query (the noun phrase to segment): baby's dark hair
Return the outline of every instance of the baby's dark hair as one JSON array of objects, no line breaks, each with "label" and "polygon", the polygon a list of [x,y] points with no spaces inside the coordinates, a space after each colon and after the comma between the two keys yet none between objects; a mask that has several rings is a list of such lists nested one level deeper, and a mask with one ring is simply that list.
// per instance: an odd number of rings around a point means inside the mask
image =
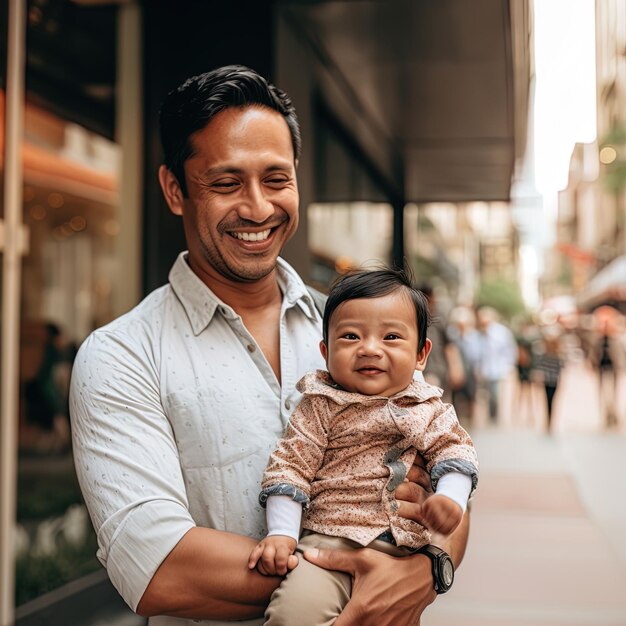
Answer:
[{"label": "baby's dark hair", "polygon": [[430,316],[427,299],[423,293],[415,288],[409,270],[389,269],[376,269],[374,270],[357,270],[343,275],[335,281],[331,287],[324,311],[323,322],[323,340],[327,345],[330,320],[335,310],[345,301],[363,298],[375,298],[384,296],[397,291],[404,291],[411,299],[415,307],[418,336],[418,353],[424,348],[427,336],[427,329],[430,323]]}]

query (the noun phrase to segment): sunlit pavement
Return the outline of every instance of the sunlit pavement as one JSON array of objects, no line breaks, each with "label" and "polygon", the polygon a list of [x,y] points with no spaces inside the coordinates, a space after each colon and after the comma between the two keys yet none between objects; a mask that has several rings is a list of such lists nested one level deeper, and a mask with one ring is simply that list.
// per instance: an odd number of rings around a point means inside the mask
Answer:
[{"label": "sunlit pavement", "polygon": [[626,444],[624,379],[620,382],[619,424],[608,431],[604,430],[599,414],[596,378],[579,363],[564,372],[560,396],[555,407],[554,434],[545,434],[545,412],[538,392],[532,415],[519,405],[513,382],[503,392],[502,415],[497,426],[488,425],[487,419],[478,417],[472,435],[478,450],[481,466],[479,489],[472,510],[470,544],[453,589],[427,610],[421,626],[626,626]]}]

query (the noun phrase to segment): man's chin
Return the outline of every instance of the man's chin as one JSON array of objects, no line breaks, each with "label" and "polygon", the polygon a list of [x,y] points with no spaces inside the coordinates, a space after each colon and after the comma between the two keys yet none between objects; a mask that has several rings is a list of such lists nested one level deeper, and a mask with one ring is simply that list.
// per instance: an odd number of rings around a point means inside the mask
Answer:
[{"label": "man's chin", "polygon": [[253,267],[248,266],[228,267],[226,272],[223,273],[225,277],[237,282],[248,283],[252,283],[257,282],[265,278],[274,272],[277,264],[276,259],[274,262],[261,265],[257,265]]}]

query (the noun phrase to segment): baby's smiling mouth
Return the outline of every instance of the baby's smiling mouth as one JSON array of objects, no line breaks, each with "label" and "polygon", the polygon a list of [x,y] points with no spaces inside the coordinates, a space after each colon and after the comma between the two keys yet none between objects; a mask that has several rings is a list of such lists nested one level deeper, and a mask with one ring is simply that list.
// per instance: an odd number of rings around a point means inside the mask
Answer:
[{"label": "baby's smiling mouth", "polygon": [[370,375],[381,373],[385,371],[380,368],[375,366],[365,366],[360,368],[356,369],[359,373],[366,374],[372,374]]}]

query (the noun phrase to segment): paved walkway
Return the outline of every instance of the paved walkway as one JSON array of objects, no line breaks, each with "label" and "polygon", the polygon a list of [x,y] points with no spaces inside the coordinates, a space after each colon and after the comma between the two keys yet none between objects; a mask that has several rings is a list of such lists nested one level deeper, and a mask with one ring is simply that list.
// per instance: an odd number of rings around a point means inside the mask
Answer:
[{"label": "paved walkway", "polygon": [[[472,515],[471,537],[467,553],[452,590],[427,610],[421,626],[626,626],[626,436],[623,423],[611,432],[602,432],[593,397],[595,386],[589,373],[574,367],[563,381],[563,390],[555,420],[555,435],[544,434],[541,413],[537,420],[525,421],[511,404],[499,427],[490,427],[482,420],[472,433],[481,461],[481,475]],[[516,397],[509,389],[509,398]]]}]

